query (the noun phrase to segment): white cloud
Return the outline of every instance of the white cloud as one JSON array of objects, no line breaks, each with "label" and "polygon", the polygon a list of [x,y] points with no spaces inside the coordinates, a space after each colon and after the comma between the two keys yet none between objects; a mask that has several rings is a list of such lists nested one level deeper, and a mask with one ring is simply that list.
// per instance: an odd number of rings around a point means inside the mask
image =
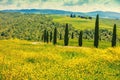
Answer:
[{"label": "white cloud", "polygon": [[[8,0],[2,0],[0,3],[0,10],[7,9],[24,9],[28,8],[28,9],[32,8],[43,9],[57,9],[70,11],[83,12],[95,11],[99,10],[106,11],[111,11],[120,12],[120,9],[118,5],[116,5],[114,0],[103,0],[105,1],[101,0],[96,1],[98,0],[87,0],[89,1],[85,0],[73,0],[75,1],[71,0],[11,0],[14,1],[13,3],[9,5],[8,3],[7,5]],[[71,3],[73,4],[69,4],[72,6],[63,5],[66,3]],[[85,2],[86,1],[88,2]],[[80,5],[81,4],[83,5]]]}]

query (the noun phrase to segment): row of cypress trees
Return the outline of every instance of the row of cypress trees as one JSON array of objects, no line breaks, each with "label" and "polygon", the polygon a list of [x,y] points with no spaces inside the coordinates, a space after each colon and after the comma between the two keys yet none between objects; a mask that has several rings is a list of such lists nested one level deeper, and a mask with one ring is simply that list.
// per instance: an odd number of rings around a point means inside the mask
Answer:
[{"label": "row of cypress trees", "polygon": [[[53,38],[53,43],[55,45],[57,44],[57,28],[55,27],[55,29],[54,29],[54,34],[52,34],[52,32],[50,32],[50,35],[49,34],[47,30],[44,30],[43,38],[42,38],[43,41],[48,43],[49,41],[50,40],[51,43]],[[65,28],[65,35],[64,35],[64,45],[67,46],[69,42],[69,38],[68,35],[69,35],[68,24],[66,24],[66,28]],[[62,40],[62,34],[60,33],[60,40]],[[49,39],[50,36],[50,39]],[[52,35],[54,35],[52,36]]]},{"label": "row of cypress trees", "polygon": [[[49,36],[49,33],[47,32],[49,31],[44,30],[43,38],[44,42],[47,42],[48,44],[49,40],[51,41],[50,42],[54,41],[53,42],[53,44],[56,45],[57,43],[57,29],[55,26],[54,33],[55,34],[51,34],[53,33],[51,31],[50,34]],[[96,18],[95,27],[94,40],[94,47],[98,48],[99,44],[99,15],[97,15]],[[64,45],[67,46],[68,46],[69,42],[69,33],[68,24],[66,24],[65,32],[64,39]],[[113,32],[112,41],[112,47],[115,47],[116,45],[116,24],[114,24]],[[83,40],[82,41],[83,31],[80,31],[78,41],[78,45],[81,46],[82,46]],[[74,36],[74,33],[72,33],[71,37],[73,40]],[[62,35],[60,32],[60,41],[62,39]],[[53,35],[53,37],[51,36]],[[50,39],[49,38],[49,37],[50,36],[50,38]]]},{"label": "row of cypress trees", "polygon": [[[94,41],[94,47],[98,48],[99,42],[99,17],[98,13],[96,17],[95,28]],[[116,45],[117,34],[116,31],[116,24],[114,24],[113,30],[112,41],[112,45],[110,46],[115,47]]]}]

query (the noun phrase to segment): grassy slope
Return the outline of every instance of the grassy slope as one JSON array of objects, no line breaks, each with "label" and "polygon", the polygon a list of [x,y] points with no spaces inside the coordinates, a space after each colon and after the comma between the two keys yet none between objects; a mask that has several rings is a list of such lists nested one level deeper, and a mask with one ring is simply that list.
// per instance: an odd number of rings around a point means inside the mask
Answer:
[{"label": "grassy slope", "polygon": [[[93,45],[93,41],[91,40],[83,40],[83,47],[89,47],[93,48],[94,46]],[[78,47],[78,39],[69,39],[69,44],[67,45],[72,46]],[[64,46],[64,41],[62,40],[58,40],[58,43],[56,44],[63,46]],[[106,46],[105,45],[103,46],[99,46],[99,48],[104,48],[105,46],[105,48],[110,46],[108,42]]]},{"label": "grassy slope", "polygon": [[0,43],[0,80],[45,80],[90,80],[119,80],[120,78],[120,48],[118,47],[114,48],[100,49],[91,48],[83,47],[82,48],[78,47],[73,47],[67,46],[69,47],[58,46],[54,46],[51,44],[44,44],[42,43],[36,44],[32,42],[16,40],[1,40]]},{"label": "grassy slope", "polygon": [[[72,18],[65,16],[55,15],[51,15],[52,18],[53,16],[53,21],[61,23],[68,23],[73,25],[73,27],[76,27],[74,28],[82,30],[87,29],[94,29],[95,21],[95,19],[89,20],[90,19],[85,20],[87,19],[76,18]],[[120,35],[120,31],[119,33],[120,29],[120,20],[108,19],[100,19],[100,29],[107,29],[112,30],[113,29],[113,25],[116,24],[117,24],[117,29],[118,35]]]},{"label": "grassy slope", "polygon": [[[93,18],[92,20],[86,19],[76,18],[72,18],[65,16],[55,15],[51,15],[51,16],[53,19],[53,21],[61,23],[67,23],[72,24],[72,26],[76,29],[82,30],[89,29],[94,29],[95,23],[95,19]],[[117,26],[117,37],[120,37],[120,20],[110,19],[100,19],[100,29],[107,29],[111,31],[112,31],[113,27],[113,26],[116,22]],[[106,41],[100,41],[99,46],[100,48],[104,48],[112,46],[111,45],[111,43]],[[83,40],[83,46],[86,47],[93,47],[93,41],[87,40]],[[69,45],[72,45],[77,46],[78,44],[78,40],[76,39],[72,40],[70,40]],[[63,45],[63,41],[61,41],[58,43]],[[117,42],[117,46],[119,46],[120,44],[119,42]]]},{"label": "grassy slope", "polygon": [[[105,41],[99,41],[99,47],[100,49],[104,49],[110,47],[111,47],[111,42]],[[93,48],[94,46],[93,47],[94,43],[93,45],[94,41],[92,40],[83,40],[83,47],[88,47]],[[74,46],[78,47],[78,39],[74,38],[76,39],[69,39],[69,46]],[[64,40],[58,40],[58,43],[56,44],[63,46],[64,44]],[[120,45],[120,43],[118,41],[117,44],[118,48]]]}]

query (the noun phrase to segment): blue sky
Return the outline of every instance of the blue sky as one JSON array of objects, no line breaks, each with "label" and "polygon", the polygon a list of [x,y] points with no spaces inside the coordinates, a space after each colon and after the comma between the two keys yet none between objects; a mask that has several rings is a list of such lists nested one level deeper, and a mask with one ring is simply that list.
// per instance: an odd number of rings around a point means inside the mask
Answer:
[{"label": "blue sky", "polygon": [[83,12],[98,11],[96,10],[109,11],[120,12],[120,0],[0,0],[0,10],[7,9],[54,9],[65,10],[70,11]]}]

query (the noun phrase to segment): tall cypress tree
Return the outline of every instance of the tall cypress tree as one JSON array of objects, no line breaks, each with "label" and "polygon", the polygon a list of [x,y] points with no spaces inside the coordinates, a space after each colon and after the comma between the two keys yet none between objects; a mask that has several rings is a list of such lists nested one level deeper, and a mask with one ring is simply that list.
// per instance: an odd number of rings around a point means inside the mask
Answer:
[{"label": "tall cypress tree", "polygon": [[83,31],[80,31],[78,42],[79,42],[79,46],[82,46],[82,39]]},{"label": "tall cypress tree", "polygon": [[47,30],[46,39],[47,44],[49,41],[49,34]]},{"label": "tall cypress tree", "polygon": [[52,40],[52,30],[50,33],[50,43]]},{"label": "tall cypress tree", "polygon": [[44,32],[41,36],[41,41],[45,40],[44,39]]},{"label": "tall cypress tree", "polygon": [[45,29],[44,32],[44,42],[46,42],[47,35],[46,37],[47,34],[47,31]]},{"label": "tall cypress tree", "polygon": [[113,32],[112,41],[112,47],[115,47],[116,45],[116,24],[114,24]]},{"label": "tall cypress tree", "polygon": [[72,31],[71,39],[74,39],[74,33]]},{"label": "tall cypress tree", "polygon": [[56,45],[57,41],[57,28],[55,26],[54,33],[53,40],[53,44]]},{"label": "tall cypress tree", "polygon": [[99,17],[98,13],[96,17],[95,28],[94,41],[94,47],[98,48],[99,42]]},{"label": "tall cypress tree", "polygon": [[60,32],[60,40],[62,40],[62,34]]},{"label": "tall cypress tree", "polygon": [[67,46],[69,41],[69,37],[68,36],[69,33],[68,28],[68,24],[66,24],[65,32],[64,39],[64,45]]}]

